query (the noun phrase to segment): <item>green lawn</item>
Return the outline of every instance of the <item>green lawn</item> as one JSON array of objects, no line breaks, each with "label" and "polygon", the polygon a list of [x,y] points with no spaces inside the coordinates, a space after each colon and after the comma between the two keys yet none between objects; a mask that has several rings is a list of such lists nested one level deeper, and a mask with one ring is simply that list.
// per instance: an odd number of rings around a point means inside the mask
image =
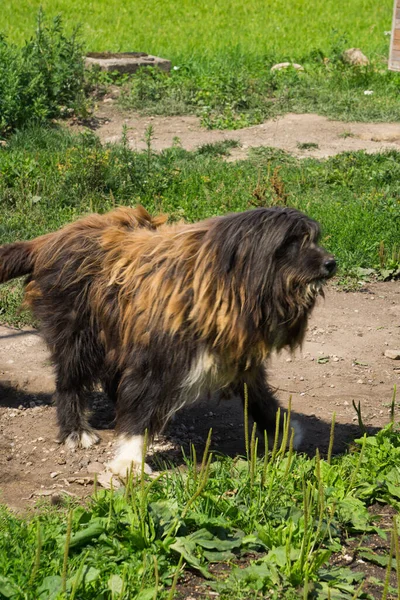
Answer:
[{"label": "green lawn", "polygon": [[124,2],[117,0],[99,0],[83,3],[79,0],[13,0],[2,3],[1,28],[14,42],[22,43],[31,33],[33,17],[41,5],[49,17],[61,13],[67,26],[71,28],[78,23],[82,23],[82,32],[87,48],[93,51],[143,51],[171,58],[177,64],[206,61],[223,61],[236,53],[251,62],[251,57],[272,54],[278,59],[300,59],[314,49],[319,49],[326,53],[330,51],[335,35],[346,36],[348,47],[360,47],[369,55],[387,55],[388,39],[383,33],[391,28],[393,0],[351,0],[347,2],[335,0],[296,0],[289,2],[282,0],[251,0],[247,2],[240,0],[182,0],[178,2],[153,0]]}]

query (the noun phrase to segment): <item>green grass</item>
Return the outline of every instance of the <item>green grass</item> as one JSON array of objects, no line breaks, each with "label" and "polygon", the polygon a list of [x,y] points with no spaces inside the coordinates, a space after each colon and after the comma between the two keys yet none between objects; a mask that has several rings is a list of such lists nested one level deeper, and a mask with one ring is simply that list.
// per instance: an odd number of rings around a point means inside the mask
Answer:
[{"label": "green grass", "polygon": [[361,47],[366,54],[387,55],[388,39],[383,32],[391,29],[392,0],[377,2],[373,0],[352,0],[346,3],[329,0],[322,2],[318,0],[286,2],[282,0],[254,0],[244,3],[238,0],[205,1],[185,0],[178,2],[157,2],[153,0],[127,3],[122,3],[116,0],[98,0],[87,5],[83,13],[81,1],[73,0],[22,0],[18,2],[5,3],[2,7],[2,28],[12,41],[22,43],[31,31],[33,14],[42,6],[49,17],[61,13],[66,24],[71,28],[82,21],[82,32],[88,49],[92,51],[143,51],[171,58],[175,64],[187,64],[193,61],[202,63],[228,61],[233,55],[246,56],[250,63],[253,56],[261,56],[269,53],[285,59],[300,59],[314,49],[329,52],[333,31],[346,36],[348,47]]},{"label": "green grass", "polygon": [[[285,5],[279,0],[266,9],[265,3],[253,2],[243,7],[237,2],[226,2],[218,5],[185,3],[172,6],[165,3],[135,6],[134,26],[130,27],[129,8],[95,4],[77,38],[72,31],[77,22],[77,6],[60,2],[45,6],[46,20],[41,12],[35,31],[31,5],[19,7],[8,21],[8,5],[3,16],[2,29],[10,37],[0,40],[0,103],[3,107],[0,123],[0,135],[7,136],[17,128],[74,113],[87,118],[93,93],[98,96],[116,77],[95,72],[87,73],[84,83],[82,58],[83,48],[94,50],[118,49],[131,50],[134,38],[135,48],[172,57],[173,67],[170,75],[147,68],[132,77],[118,77],[116,81],[123,86],[120,103],[123,108],[164,115],[194,113],[200,116],[202,124],[207,128],[235,129],[254,124],[287,112],[314,112],[341,120],[378,121],[398,121],[400,117],[399,101],[400,74],[387,71],[389,39],[383,32],[390,29],[391,8],[364,1],[348,3],[346,7],[334,2]],[[342,61],[343,50],[354,45],[361,46],[372,61],[368,67],[351,67]],[[295,60],[303,65],[304,71],[287,70],[270,72],[272,65],[285,60]],[[90,18],[102,18],[107,25],[99,28],[101,46],[91,37]],[[159,18],[163,27],[152,40],[153,28]],[[123,31],[129,38],[129,46],[125,48]],[[191,24],[196,27],[197,35],[190,33]],[[51,17],[61,12],[63,19],[55,17],[54,24]],[[114,42],[107,41],[107,34],[114,37]],[[179,26],[179,33],[173,34],[174,26]],[[148,9],[153,17],[146,20]],[[24,47],[13,46],[13,41]]]},{"label": "green grass", "polygon": [[[397,511],[400,507],[400,480],[398,467],[400,456],[399,433],[390,426],[373,437],[363,437],[351,453],[331,459],[309,458],[284,449],[287,438],[264,455],[257,459],[257,443],[253,434],[248,445],[248,459],[240,458],[214,457],[206,451],[200,468],[194,455],[186,460],[186,468],[162,471],[154,481],[146,480],[144,476],[115,492],[97,490],[86,505],[70,504],[68,508],[42,509],[25,519],[0,507],[0,597],[14,599],[127,599],[150,600],[174,597],[174,577],[182,575],[184,567],[202,576],[205,587],[218,592],[222,600],[234,597],[238,599],[263,598],[294,600],[301,597],[305,600],[372,598],[360,588],[369,561],[392,565],[392,570],[400,577],[398,547],[389,554],[391,528],[384,530],[367,509],[374,503],[389,504]],[[364,569],[355,570],[335,565],[333,558],[352,540],[356,540],[355,557],[362,556]],[[386,550],[378,556],[367,548],[368,535],[381,535],[381,547]],[[216,575],[215,566],[218,562],[227,565],[220,576]],[[383,588],[383,577],[374,584]]]}]

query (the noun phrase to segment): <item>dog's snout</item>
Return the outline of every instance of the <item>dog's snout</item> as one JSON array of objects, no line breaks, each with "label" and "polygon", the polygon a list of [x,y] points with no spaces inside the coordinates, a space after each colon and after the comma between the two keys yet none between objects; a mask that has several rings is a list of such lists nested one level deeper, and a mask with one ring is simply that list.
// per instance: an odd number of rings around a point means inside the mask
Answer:
[{"label": "dog's snout", "polygon": [[336,271],[337,265],[336,261],[334,258],[330,258],[326,260],[325,260],[323,264],[324,268],[326,271],[328,276],[332,276]]}]

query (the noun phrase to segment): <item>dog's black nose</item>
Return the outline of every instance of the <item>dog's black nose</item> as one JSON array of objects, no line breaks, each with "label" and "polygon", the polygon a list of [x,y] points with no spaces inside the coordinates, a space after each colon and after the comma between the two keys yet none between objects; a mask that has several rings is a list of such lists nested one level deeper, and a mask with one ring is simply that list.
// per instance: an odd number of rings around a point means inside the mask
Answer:
[{"label": "dog's black nose", "polygon": [[330,276],[334,274],[336,270],[337,264],[335,259],[333,258],[329,258],[331,259],[326,260],[323,265],[327,272],[328,276]]}]

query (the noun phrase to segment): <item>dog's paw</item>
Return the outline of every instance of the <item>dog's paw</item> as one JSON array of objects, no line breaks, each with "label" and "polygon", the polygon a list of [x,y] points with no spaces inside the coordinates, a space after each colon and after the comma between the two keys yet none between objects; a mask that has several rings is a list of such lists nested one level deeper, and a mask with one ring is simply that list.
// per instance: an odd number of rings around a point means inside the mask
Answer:
[{"label": "dog's paw", "polygon": [[[114,460],[107,464],[107,470],[113,474],[118,476],[122,478],[125,478],[131,473],[135,475],[140,475],[142,468],[142,463],[129,459],[125,457],[119,457],[117,456]],[[146,463],[144,463],[144,472],[149,475],[152,474],[152,470],[150,466]]]},{"label": "dog's paw", "polygon": [[100,438],[93,430],[89,429],[88,430],[78,431],[71,432],[65,439],[64,442],[66,446],[69,450],[75,450],[78,448],[86,449],[100,442]]}]

